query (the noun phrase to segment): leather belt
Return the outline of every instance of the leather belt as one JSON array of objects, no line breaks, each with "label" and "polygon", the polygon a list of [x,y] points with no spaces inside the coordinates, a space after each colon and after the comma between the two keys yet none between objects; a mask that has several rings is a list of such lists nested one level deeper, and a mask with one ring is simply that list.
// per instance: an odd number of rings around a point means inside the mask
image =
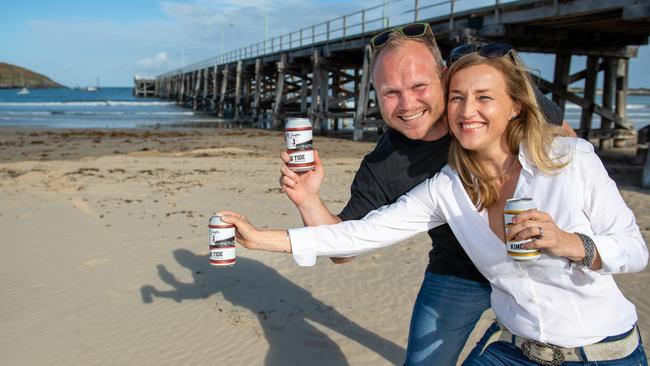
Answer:
[{"label": "leather belt", "polygon": [[482,350],[482,352],[491,344],[497,342],[506,342],[512,344],[521,350],[530,360],[546,366],[557,366],[565,362],[607,361],[621,359],[631,354],[639,346],[640,336],[636,325],[629,331],[621,336],[621,338],[613,340],[604,340],[597,343],[581,347],[570,348],[562,347],[529,339],[514,335],[499,324],[501,329],[491,335]]}]

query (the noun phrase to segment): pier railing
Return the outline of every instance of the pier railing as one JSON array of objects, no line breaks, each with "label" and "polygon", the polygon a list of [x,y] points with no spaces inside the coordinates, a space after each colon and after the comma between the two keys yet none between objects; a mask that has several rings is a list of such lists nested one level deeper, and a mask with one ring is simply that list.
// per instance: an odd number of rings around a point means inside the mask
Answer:
[{"label": "pier railing", "polygon": [[[310,117],[316,128],[323,130],[336,129],[339,124],[353,122],[355,139],[360,138],[364,129],[382,131],[384,122],[378,112],[378,100],[370,82],[371,51],[368,40],[381,30],[415,21],[427,21],[437,38],[442,51],[447,52],[456,45],[477,39],[510,43],[522,52],[549,53],[556,55],[552,81],[539,76],[538,87],[546,94],[551,93],[553,101],[563,110],[568,101],[582,107],[579,135],[586,138],[598,138],[600,148],[606,149],[634,136],[635,128],[626,117],[626,106],[629,60],[637,55],[638,46],[647,44],[650,31],[650,0],[385,0],[380,4],[309,26],[170,71],[153,79],[154,95],[176,101],[180,105],[211,111],[221,118],[277,128],[287,116]],[[587,57],[584,70],[571,73],[573,56]],[[569,89],[569,85],[584,81],[584,94],[577,94]],[[600,102],[595,97],[600,79],[603,92]],[[600,129],[591,128],[598,117],[600,121]]]},{"label": "pier railing", "polygon": [[[453,18],[459,13],[480,8],[498,15],[500,7],[515,0],[432,0],[427,1],[419,0],[387,0],[380,4],[351,13],[326,21],[306,27],[213,57],[196,62],[159,75],[161,77],[190,72],[213,66],[266,55],[314,44],[357,36],[389,27],[397,19],[397,24],[427,18],[437,17],[443,19],[450,19],[449,26],[453,30]],[[552,0],[556,3],[560,0]]]}]

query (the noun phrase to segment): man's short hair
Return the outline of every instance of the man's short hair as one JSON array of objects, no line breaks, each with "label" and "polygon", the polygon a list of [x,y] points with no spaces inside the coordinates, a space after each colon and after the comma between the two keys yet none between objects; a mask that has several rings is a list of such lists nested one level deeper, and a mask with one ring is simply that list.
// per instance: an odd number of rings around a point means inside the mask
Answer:
[{"label": "man's short hair", "polygon": [[390,34],[388,39],[381,47],[373,49],[371,55],[370,71],[371,79],[373,81],[374,70],[378,57],[384,50],[397,48],[409,41],[417,42],[425,45],[432,55],[436,64],[436,68],[440,77],[442,77],[445,66],[439,49],[434,36],[430,30],[423,35],[418,37],[409,37],[402,34],[400,32],[394,31]]}]

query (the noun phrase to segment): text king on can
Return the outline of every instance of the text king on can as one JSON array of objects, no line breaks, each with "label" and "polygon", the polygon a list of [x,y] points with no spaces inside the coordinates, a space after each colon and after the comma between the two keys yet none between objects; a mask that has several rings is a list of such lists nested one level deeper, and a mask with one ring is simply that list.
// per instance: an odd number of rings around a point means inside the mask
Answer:
[{"label": "text king on can", "polygon": [[[507,200],[504,209],[504,223],[506,232],[510,227],[514,225],[512,221],[513,217],[522,212],[532,209],[536,209],[536,205],[531,198],[513,198]],[[522,246],[527,243],[534,241],[534,238],[518,241],[511,240],[511,238],[507,237],[506,242],[508,256],[514,260],[525,261],[538,259],[541,253],[538,249],[523,249]]]}]

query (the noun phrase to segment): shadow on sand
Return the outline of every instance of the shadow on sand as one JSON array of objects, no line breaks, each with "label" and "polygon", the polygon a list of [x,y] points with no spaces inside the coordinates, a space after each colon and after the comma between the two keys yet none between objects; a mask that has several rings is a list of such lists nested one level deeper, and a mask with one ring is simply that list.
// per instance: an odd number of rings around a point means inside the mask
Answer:
[{"label": "shadow on sand", "polygon": [[[341,314],[332,307],[313,297],[309,292],[286,279],[275,270],[258,261],[240,257],[236,265],[228,268],[213,268],[208,263],[207,257],[197,255],[186,249],[178,249],[172,253],[180,265],[190,270],[193,276],[193,283],[181,283],[162,265],[157,266],[161,280],[174,289],[168,290],[159,290],[147,284],[141,288],[143,303],[152,303],[155,297],[172,299],[176,301],[206,299],[212,295],[219,293],[232,304],[246,308],[257,317],[269,345],[269,350],[265,360],[265,365],[348,365],[347,361],[338,345],[310,322],[326,327],[354,341],[375,352],[392,364],[399,364],[403,362],[404,349],[398,345],[361,327]],[[216,311],[223,311],[217,302]]]}]

